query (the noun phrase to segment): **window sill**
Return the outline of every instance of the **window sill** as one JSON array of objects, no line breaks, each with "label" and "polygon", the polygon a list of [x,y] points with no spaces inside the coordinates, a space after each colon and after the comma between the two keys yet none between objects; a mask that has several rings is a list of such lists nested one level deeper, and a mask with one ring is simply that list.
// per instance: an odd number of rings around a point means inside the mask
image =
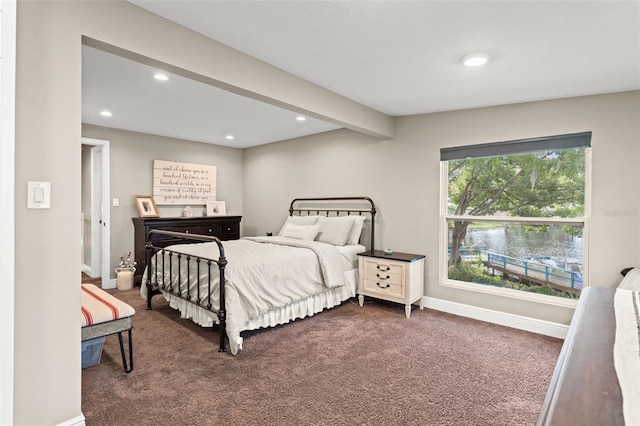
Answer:
[{"label": "window sill", "polygon": [[471,283],[447,279],[445,279],[441,281],[441,286],[449,287],[482,293],[501,296],[521,300],[556,306],[571,308],[575,308],[577,304],[578,299],[571,299],[547,295],[491,286],[487,285]]}]

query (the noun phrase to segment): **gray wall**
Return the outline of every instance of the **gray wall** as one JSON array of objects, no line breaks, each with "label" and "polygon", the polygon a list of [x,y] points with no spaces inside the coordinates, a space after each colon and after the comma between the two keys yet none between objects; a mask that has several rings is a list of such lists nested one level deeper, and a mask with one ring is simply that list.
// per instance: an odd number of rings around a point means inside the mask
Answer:
[{"label": "gray wall", "polygon": [[344,196],[365,195],[373,198],[379,209],[378,248],[391,248],[398,251],[426,254],[426,294],[431,297],[566,324],[571,320],[572,309],[473,292],[441,286],[438,281],[439,203],[439,150],[443,147],[502,141],[592,130],[593,172],[590,273],[592,285],[613,286],[620,280],[619,271],[625,267],[640,264],[640,231],[638,219],[640,171],[640,91],[617,94],[557,100],[397,118],[395,139],[381,141],[344,130],[247,149],[244,155],[244,216],[245,230],[258,234],[278,229],[291,199],[304,196]]},{"label": "gray wall", "polygon": [[[138,217],[138,212],[134,202],[134,195],[151,195],[153,187],[153,159],[217,166],[217,199],[226,203],[227,215],[242,215],[243,209],[242,189],[243,185],[242,159],[243,155],[239,149],[183,140],[84,124],[82,128],[82,136],[110,141],[110,176],[111,198],[119,198],[119,207],[110,206],[111,224],[111,259],[110,274],[113,279],[120,256],[134,250],[133,225],[131,217]],[[158,206],[160,217],[171,217],[182,216],[183,205],[178,206]],[[194,216],[202,216],[204,206],[192,206]]]}]

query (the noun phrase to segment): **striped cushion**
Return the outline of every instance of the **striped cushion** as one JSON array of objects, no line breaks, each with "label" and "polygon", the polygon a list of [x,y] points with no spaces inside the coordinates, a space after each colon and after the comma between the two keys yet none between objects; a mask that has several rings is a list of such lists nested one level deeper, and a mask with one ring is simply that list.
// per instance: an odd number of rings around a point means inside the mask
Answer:
[{"label": "striped cushion", "polygon": [[112,296],[108,293],[93,284],[82,284],[81,287],[82,304],[81,309],[81,321],[82,327],[84,327],[128,317],[134,315],[135,311],[132,307]]}]

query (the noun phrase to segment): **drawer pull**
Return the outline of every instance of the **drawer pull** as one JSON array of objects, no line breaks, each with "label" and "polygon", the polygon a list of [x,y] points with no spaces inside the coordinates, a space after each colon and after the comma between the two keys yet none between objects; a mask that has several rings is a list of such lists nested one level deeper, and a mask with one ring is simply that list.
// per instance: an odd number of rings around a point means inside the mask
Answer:
[{"label": "drawer pull", "polygon": [[188,234],[189,232],[189,230],[187,230],[184,232]]},{"label": "drawer pull", "polygon": [[376,275],[379,279],[384,280],[386,280],[390,278],[390,276],[388,275],[385,277],[380,276],[380,275],[378,272]]},{"label": "drawer pull", "polygon": [[384,289],[389,288],[390,286],[390,284],[386,283],[384,286],[382,285],[378,282],[376,282],[376,285],[381,288]]},{"label": "drawer pull", "polygon": [[228,227],[227,231],[231,231],[231,229],[232,228]]},{"label": "drawer pull", "polygon": [[385,272],[390,270],[390,267],[385,265],[381,266],[382,265],[377,265],[377,269],[380,271]]},{"label": "drawer pull", "polygon": [[211,233],[212,233],[212,229],[209,229],[208,232]]}]

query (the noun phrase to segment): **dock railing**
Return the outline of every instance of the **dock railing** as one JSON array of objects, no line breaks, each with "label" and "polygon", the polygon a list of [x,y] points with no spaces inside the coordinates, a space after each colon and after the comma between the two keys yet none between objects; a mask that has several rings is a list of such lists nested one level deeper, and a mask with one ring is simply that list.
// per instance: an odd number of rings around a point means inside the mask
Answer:
[{"label": "dock railing", "polygon": [[495,266],[506,273],[525,278],[529,278],[537,282],[544,282],[570,288],[576,290],[582,290],[583,284],[583,278],[581,273],[539,263],[540,262],[511,257],[486,251],[482,251],[481,256],[483,263],[489,267]]}]

